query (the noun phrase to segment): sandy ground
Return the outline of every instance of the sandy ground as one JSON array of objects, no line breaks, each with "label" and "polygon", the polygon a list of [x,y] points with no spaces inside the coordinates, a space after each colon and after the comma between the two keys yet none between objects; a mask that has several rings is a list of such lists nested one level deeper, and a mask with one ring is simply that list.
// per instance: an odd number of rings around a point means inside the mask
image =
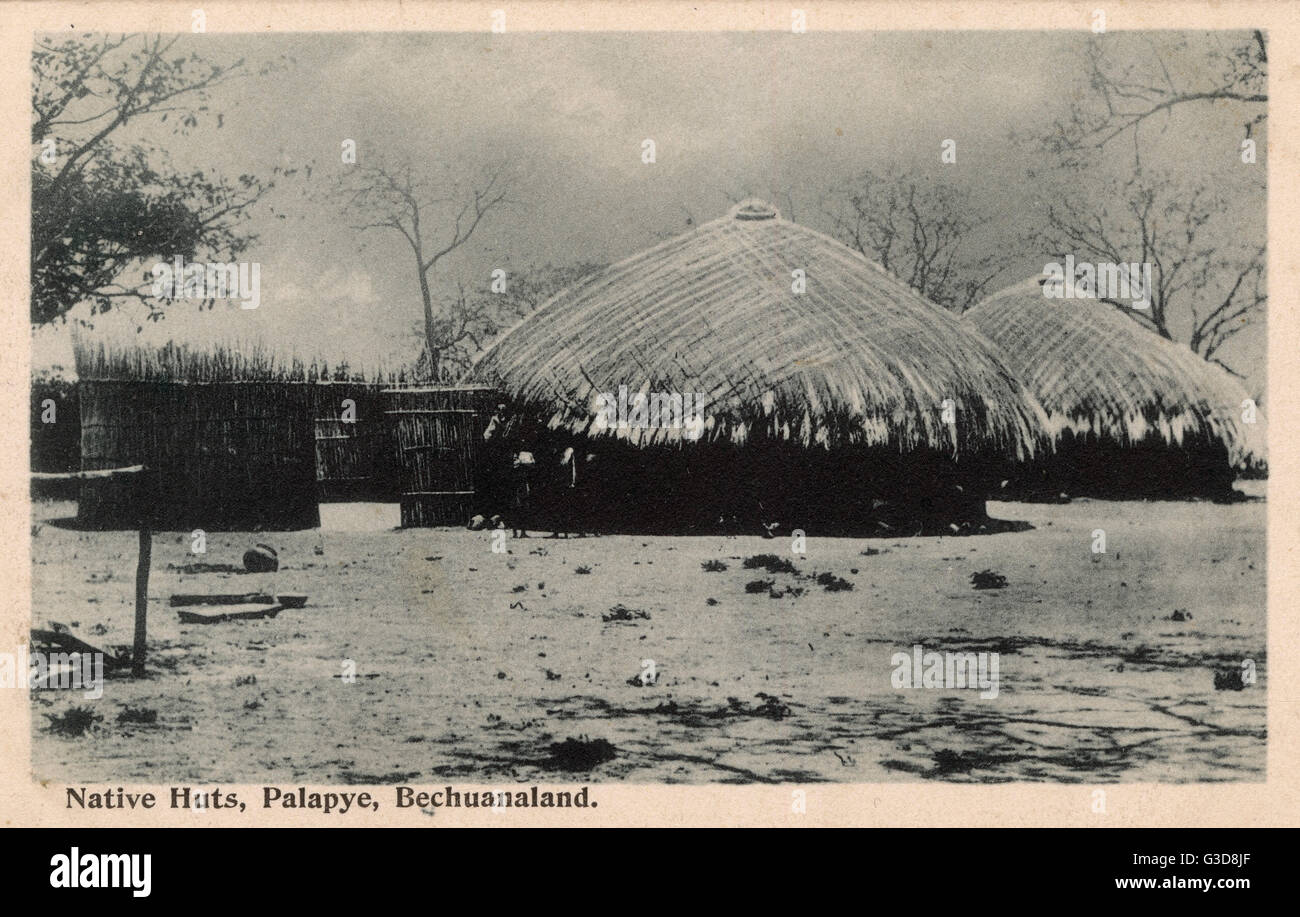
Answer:
[{"label": "sandy ground", "polygon": [[[803,574],[831,571],[855,587],[831,593],[807,578],[742,569],[742,559],[758,553],[789,553],[789,539],[605,537],[511,540],[506,554],[492,553],[489,533],[447,529],[394,531],[394,507],[331,508],[320,532],[209,535],[207,555],[190,555],[188,534],[156,534],[149,625],[150,677],[111,679],[97,702],[65,690],[33,693],[34,776],[64,781],[420,783],[445,779],[666,782],[833,781],[1256,781],[1264,779],[1266,731],[1265,504],[1077,502],[1067,505],[990,504],[992,515],[1033,523],[1033,531],[963,538],[811,539],[796,565]],[[76,532],[53,521],[74,514],[71,503],[36,503],[32,545],[35,625],[58,621],[97,645],[130,644],[136,535]],[[255,540],[275,544],[282,560],[278,589],[310,594],[310,606],[261,621],[183,626],[166,600],[174,592],[247,592],[272,585],[269,576],[185,571],[187,563],[234,564]],[[1000,694],[993,700],[968,690],[895,690],[890,657],[917,642],[932,650],[1000,652]],[[579,737],[608,740],[615,756],[581,773],[557,773],[552,744]],[[48,734],[45,717],[85,703],[104,719],[79,739]],[[1254,659],[1259,682],[1239,691],[1214,689],[1214,671]],[[805,588],[803,595],[747,594],[744,584],[760,577]],[[1004,590],[974,590],[969,576],[988,567],[1007,577]],[[155,724],[119,724],[117,716],[127,705],[157,710]],[[619,604],[648,616],[604,623],[602,616]],[[657,684],[633,684],[647,658],[656,661]],[[1089,551],[1096,528],[1106,530],[1108,554]],[[340,679],[347,659],[355,662],[356,681]],[[726,563],[724,572],[704,572],[708,559]]]}]

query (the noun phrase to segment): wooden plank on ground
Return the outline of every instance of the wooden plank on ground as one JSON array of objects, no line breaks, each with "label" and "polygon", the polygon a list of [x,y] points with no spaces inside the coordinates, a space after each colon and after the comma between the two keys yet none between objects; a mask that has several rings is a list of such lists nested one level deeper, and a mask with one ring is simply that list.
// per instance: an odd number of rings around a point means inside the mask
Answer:
[{"label": "wooden plank on ground", "polygon": [[260,604],[206,605],[191,606],[187,609],[178,611],[180,623],[203,624],[219,623],[232,620],[251,619],[275,617],[284,606],[278,604]]}]

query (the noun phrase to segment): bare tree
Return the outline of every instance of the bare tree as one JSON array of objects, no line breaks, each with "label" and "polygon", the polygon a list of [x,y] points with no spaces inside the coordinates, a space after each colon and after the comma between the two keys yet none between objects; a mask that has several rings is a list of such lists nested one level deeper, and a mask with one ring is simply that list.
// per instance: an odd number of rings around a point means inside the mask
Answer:
[{"label": "bare tree", "polygon": [[501,330],[493,303],[469,294],[463,282],[457,282],[455,293],[440,297],[440,305],[433,320],[432,337],[428,326],[424,329],[425,342],[416,364],[416,377],[439,382],[452,382],[471,365],[474,354],[482,348],[484,341]]},{"label": "bare tree", "polygon": [[462,280],[457,281],[455,293],[441,297],[434,325],[435,343],[431,349],[427,342],[417,362],[415,375],[437,381],[453,381],[471,368],[475,358],[503,331],[516,321],[532,313],[558,292],[601,268],[599,263],[582,262],[568,266],[534,265],[519,270],[504,268],[500,288],[490,283],[469,284]]},{"label": "bare tree", "polygon": [[1150,306],[1135,310],[1130,303],[1106,299],[1168,340],[1185,340],[1193,351],[1233,372],[1217,358],[1221,347],[1262,315],[1267,298],[1264,273],[1266,248],[1261,244],[1236,242],[1234,233],[1218,220],[1228,205],[1222,194],[1203,185],[1187,189],[1169,180],[1154,178],[1139,169],[1133,179],[1112,182],[1094,200],[1070,199],[1049,208],[1049,246],[1059,254],[1071,253],[1080,261],[1151,264]]},{"label": "bare tree", "polygon": [[1217,297],[1203,308],[1191,305],[1192,329],[1188,343],[1192,350],[1234,372],[1215,355],[1225,342],[1264,315],[1267,302],[1266,266],[1266,249],[1261,245],[1246,257],[1233,261],[1222,259],[1204,263],[1197,268],[1199,289],[1210,289],[1209,275],[1216,270],[1224,281],[1228,281]]},{"label": "bare tree", "polygon": [[885,176],[868,170],[852,180],[832,189],[821,205],[839,239],[881,265],[933,301],[957,312],[964,311],[983,297],[1004,266],[992,254],[976,255],[970,236],[983,221],[966,193],[895,169]]},{"label": "bare tree", "polygon": [[[1165,36],[1099,36],[1091,39],[1084,54],[1085,73],[1091,92],[1073,104],[1064,120],[1056,122],[1047,138],[1050,150],[1064,156],[1087,155],[1130,133],[1135,143],[1141,126],[1174,110],[1195,105],[1237,104],[1241,107],[1246,138],[1267,118],[1267,50],[1263,33],[1256,30],[1225,46],[1217,34],[1200,39],[1211,43],[1207,55],[1190,51],[1188,39]],[[1189,58],[1201,62],[1193,69],[1185,65]],[[1140,41],[1144,47],[1134,49],[1132,43]]]},{"label": "bare tree", "polygon": [[466,297],[463,286],[457,295],[445,297],[436,305],[432,279],[436,268],[453,252],[465,245],[488,214],[510,203],[503,168],[490,169],[463,191],[455,180],[434,181],[416,172],[408,162],[397,166],[379,165],[362,166],[343,181],[344,212],[358,219],[353,228],[363,232],[374,229],[389,230],[401,236],[409,248],[421,297],[427,370],[432,379],[442,379],[451,368],[442,366],[442,359],[465,344],[487,334],[493,325],[490,315],[478,313],[484,302],[478,297]]},{"label": "bare tree", "polygon": [[506,290],[500,294],[495,294],[500,303],[498,312],[504,320],[512,320],[525,317],[543,305],[557,293],[603,268],[604,263],[584,261],[566,265],[544,264],[532,264],[520,269],[507,269],[508,282]]}]

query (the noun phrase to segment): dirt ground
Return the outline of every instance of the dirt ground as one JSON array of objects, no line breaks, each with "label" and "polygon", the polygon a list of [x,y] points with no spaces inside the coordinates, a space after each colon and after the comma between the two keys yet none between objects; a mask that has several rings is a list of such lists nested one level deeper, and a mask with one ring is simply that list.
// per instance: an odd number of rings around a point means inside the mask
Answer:
[{"label": "dirt ground", "polygon": [[[1032,522],[1032,531],[960,538],[810,539],[795,575],[742,568],[742,559],[764,552],[791,557],[788,537],[604,537],[512,540],[493,554],[490,533],[448,529],[393,531],[393,507],[330,508],[325,530],[291,533],[209,534],[206,555],[192,555],[188,533],[155,535],[149,611],[149,678],[112,678],[97,702],[72,691],[33,692],[33,776],[71,782],[221,782],[418,783],[453,778],[483,782],[557,780],[652,782],[953,781],[1175,782],[1264,780],[1266,736],[1265,503],[1244,504],[1075,502],[1067,505],[989,504],[992,516]],[[131,643],[136,534],[77,532],[55,521],[75,514],[74,504],[44,501],[33,507],[34,626],[62,622],[81,638],[104,647]],[[931,650],[1000,652],[1000,692],[994,700],[969,690],[896,690],[890,657],[919,643]],[[183,626],[167,599],[174,592],[251,592],[271,587],[310,595],[309,606],[266,620]],[[283,568],[275,575],[187,571],[186,564],[239,565],[244,550],[259,540],[277,547]],[[569,738],[608,741],[614,755],[579,773],[565,772],[552,746]],[[46,732],[47,716],[87,704],[104,720],[77,739]],[[1214,673],[1253,659],[1259,681],[1240,690],[1216,690]],[[1003,589],[973,590],[970,575],[989,568],[1007,578]],[[829,592],[809,576],[824,571],[845,578],[854,588]],[[154,724],[119,723],[126,706],[156,710]],[[746,593],[745,585],[758,578],[803,594]],[[658,683],[639,685],[644,660],[654,660]],[[1107,554],[1090,553],[1097,528],[1106,530]],[[632,620],[601,620],[620,604]],[[342,679],[346,659],[355,662],[356,680]],[[722,561],[726,571],[705,572],[709,560]]]}]

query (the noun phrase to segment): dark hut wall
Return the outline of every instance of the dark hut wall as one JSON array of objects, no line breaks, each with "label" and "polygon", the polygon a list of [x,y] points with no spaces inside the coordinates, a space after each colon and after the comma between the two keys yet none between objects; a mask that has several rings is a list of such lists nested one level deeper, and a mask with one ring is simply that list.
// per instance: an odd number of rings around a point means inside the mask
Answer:
[{"label": "dark hut wall", "polygon": [[1052,452],[1017,470],[1008,480],[1004,493],[1006,499],[1055,502],[1068,497],[1089,497],[1099,499],[1178,499],[1199,498],[1229,502],[1242,496],[1232,487],[1237,475],[1224,442],[1216,437],[1187,435],[1181,443],[1172,444],[1153,434],[1137,442],[1120,443],[1111,437],[1076,433],[1067,429]]},{"label": "dark hut wall", "polygon": [[87,470],[142,464],[148,469],[137,484],[125,479],[83,481],[78,514],[80,524],[95,528],[131,527],[143,520],[155,528],[268,530],[318,527],[312,385],[296,382],[233,382],[187,383],[160,381],[83,381],[80,385],[82,465]]},{"label": "dark hut wall", "polygon": [[[871,446],[823,448],[776,440],[751,440],[742,445],[726,441],[640,446],[609,436],[588,437],[521,422],[502,443],[488,440],[481,464],[482,487],[474,505],[482,515],[500,514],[510,525],[538,531],[658,534],[761,533],[766,525],[785,533],[797,528],[814,535],[896,535],[973,533],[1000,529],[986,514],[985,501],[1006,471],[1006,462],[981,456],[961,461],[950,453],[921,448],[905,451]],[[524,479],[511,470],[510,460],[519,451],[531,451],[536,463]],[[514,496],[525,483],[530,495],[521,506]],[[570,448],[572,465],[562,461]]]},{"label": "dark hut wall", "polygon": [[[30,392],[30,471],[58,473],[80,470],[80,416],[75,382],[60,379],[33,379]],[[77,499],[76,481],[42,480],[32,482],[32,495],[63,499]],[[47,400],[53,402],[54,417],[52,424],[45,421]]]},{"label": "dark hut wall", "polygon": [[[387,416],[383,385],[358,382],[321,382],[315,386],[315,432],[316,474],[320,499],[324,501],[367,500],[381,502],[398,502],[401,493],[400,464]],[[354,408],[353,420],[345,419],[349,400]]]},{"label": "dark hut wall", "polygon": [[400,461],[401,479],[401,526],[408,527],[466,524],[475,509],[482,480],[479,464],[483,448],[483,436],[492,415],[494,392],[487,386],[394,389],[385,392],[385,410]]}]

